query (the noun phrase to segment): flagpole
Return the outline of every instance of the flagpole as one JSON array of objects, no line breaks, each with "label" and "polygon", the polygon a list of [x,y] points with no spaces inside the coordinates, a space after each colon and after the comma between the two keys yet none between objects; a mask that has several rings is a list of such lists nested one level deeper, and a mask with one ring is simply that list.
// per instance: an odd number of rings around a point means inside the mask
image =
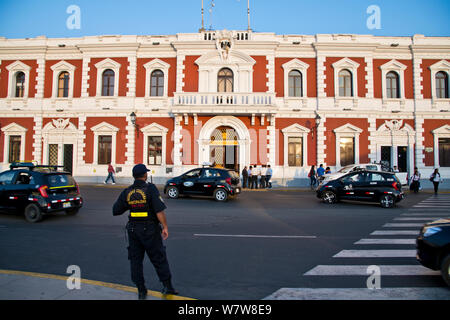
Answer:
[{"label": "flagpole", "polygon": [[202,0],[202,6],[201,10],[202,20],[202,24],[201,31],[204,31],[205,30],[204,25],[204,0]]},{"label": "flagpole", "polygon": [[250,24],[250,0],[246,1],[248,2],[247,5],[248,3],[248,8],[247,12],[248,18],[248,31],[251,31]]}]

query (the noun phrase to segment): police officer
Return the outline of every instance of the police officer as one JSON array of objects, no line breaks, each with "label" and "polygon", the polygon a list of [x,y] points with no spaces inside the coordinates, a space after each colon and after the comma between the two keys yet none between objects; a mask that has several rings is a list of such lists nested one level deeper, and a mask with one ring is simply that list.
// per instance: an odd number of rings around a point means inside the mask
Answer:
[{"label": "police officer", "polygon": [[146,299],[147,291],[143,274],[143,260],[146,251],[156,271],[159,278],[163,285],[162,294],[179,294],[174,288],[171,281],[171,274],[163,242],[169,236],[167,223],[164,211],[167,208],[162,200],[158,190],[154,184],[147,184],[147,172],[149,171],[144,164],[138,164],[133,169],[134,184],[124,190],[120,195],[113,207],[113,216],[121,215],[128,210],[130,211],[129,220],[126,227],[129,241],[128,254],[131,267],[131,277],[138,289],[138,296],[141,300]]}]

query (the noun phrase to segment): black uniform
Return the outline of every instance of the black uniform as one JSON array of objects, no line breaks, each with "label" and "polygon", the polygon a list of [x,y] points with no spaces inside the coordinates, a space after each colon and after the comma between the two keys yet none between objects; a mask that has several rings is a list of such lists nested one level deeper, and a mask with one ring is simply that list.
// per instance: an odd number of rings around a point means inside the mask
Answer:
[{"label": "black uniform", "polygon": [[171,281],[171,275],[165,249],[161,235],[161,228],[158,220],[156,214],[163,211],[167,208],[162,199],[158,190],[154,184],[148,184],[141,180],[135,180],[134,184],[124,190],[120,195],[113,207],[113,216],[122,215],[125,211],[130,210],[129,221],[127,224],[127,230],[129,242],[128,251],[128,256],[131,266],[131,274],[132,280],[138,288],[145,288],[145,283],[143,273],[143,259],[146,252],[154,267],[161,282],[166,283]]}]

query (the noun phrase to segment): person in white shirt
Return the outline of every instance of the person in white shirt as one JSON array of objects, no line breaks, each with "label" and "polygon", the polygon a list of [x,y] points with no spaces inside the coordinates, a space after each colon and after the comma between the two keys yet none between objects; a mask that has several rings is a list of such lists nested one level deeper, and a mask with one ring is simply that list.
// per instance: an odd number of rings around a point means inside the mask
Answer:
[{"label": "person in white shirt", "polygon": [[266,173],[266,187],[268,188],[272,188],[272,185],[270,181],[273,174],[273,172],[270,165],[266,166],[268,167]]},{"label": "person in white shirt", "polygon": [[414,191],[414,193],[418,193],[420,186],[420,181],[421,175],[419,172],[417,167],[415,167],[413,176],[411,176],[410,181],[411,181],[410,188],[411,191]]},{"label": "person in white shirt", "polygon": [[261,187],[262,189],[266,188],[266,171],[267,173],[266,165],[263,165],[261,169],[260,188]]},{"label": "person in white shirt", "polygon": [[438,193],[439,182],[440,184],[442,181],[441,176],[439,172],[438,168],[436,168],[433,173],[430,177],[430,181],[432,181],[433,182],[435,195],[439,194]]}]

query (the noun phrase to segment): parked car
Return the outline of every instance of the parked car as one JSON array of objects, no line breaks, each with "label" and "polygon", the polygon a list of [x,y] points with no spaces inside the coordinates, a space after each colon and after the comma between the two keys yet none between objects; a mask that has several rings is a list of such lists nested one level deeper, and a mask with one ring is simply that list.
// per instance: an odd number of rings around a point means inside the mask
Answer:
[{"label": "parked car", "polygon": [[338,171],[334,173],[326,174],[318,178],[319,182],[319,183],[337,179],[341,177],[350,172],[356,171],[359,170],[366,170],[383,171],[381,165],[379,164],[351,164],[353,165],[349,165],[342,168]]},{"label": "parked car", "polygon": [[421,230],[416,242],[417,253],[416,258],[422,265],[433,270],[440,270],[443,278],[449,287],[450,285],[450,219],[441,219],[430,223],[425,224]]},{"label": "parked car", "polygon": [[378,202],[383,208],[390,208],[394,207],[396,203],[402,200],[404,196],[400,182],[394,173],[377,171],[360,170],[350,172],[344,175],[339,178],[321,183],[317,189],[317,197],[321,199],[326,203],[331,204],[335,203],[341,200],[351,200],[373,202]]},{"label": "parked car", "polygon": [[38,166],[31,163],[12,163],[9,170],[5,171],[0,174],[0,210],[7,211],[19,212],[25,215],[26,220],[33,223],[41,221],[44,216],[51,213],[64,212],[69,215],[75,215],[83,204],[78,185],[70,173],[56,170],[61,167],[53,166]]},{"label": "parked car", "polygon": [[206,167],[191,170],[180,176],[168,180],[164,189],[164,193],[168,195],[169,198],[175,199],[179,197],[179,195],[192,195],[213,196],[216,201],[223,202],[227,201],[230,197],[234,197],[241,193],[240,180],[239,176],[234,170]]}]

